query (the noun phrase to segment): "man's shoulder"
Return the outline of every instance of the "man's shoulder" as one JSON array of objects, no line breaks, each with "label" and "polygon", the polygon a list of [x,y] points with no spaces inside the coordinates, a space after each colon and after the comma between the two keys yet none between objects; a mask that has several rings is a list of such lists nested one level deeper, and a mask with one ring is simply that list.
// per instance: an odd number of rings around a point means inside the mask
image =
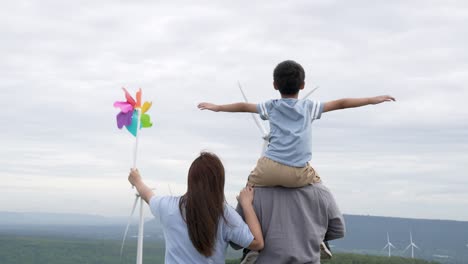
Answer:
[{"label": "man's shoulder", "polygon": [[266,204],[273,203],[276,201],[285,201],[291,203],[307,204],[312,201],[319,201],[319,203],[325,206],[333,199],[331,192],[326,186],[320,183],[315,184],[306,186],[298,188],[274,187],[255,187],[255,196],[254,203],[260,204]]},{"label": "man's shoulder", "polygon": [[255,192],[266,193],[279,193],[277,192],[286,193],[290,193],[301,192],[305,193],[316,192],[330,192],[330,191],[326,186],[321,183],[316,183],[314,184],[309,185],[302,187],[294,188],[290,188],[278,186],[270,187],[255,187]]}]

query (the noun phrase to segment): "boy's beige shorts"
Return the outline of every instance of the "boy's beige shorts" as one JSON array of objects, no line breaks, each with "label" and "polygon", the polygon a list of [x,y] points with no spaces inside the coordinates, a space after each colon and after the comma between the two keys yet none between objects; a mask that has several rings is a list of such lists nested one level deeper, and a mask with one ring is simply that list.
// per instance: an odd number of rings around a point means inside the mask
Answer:
[{"label": "boy's beige shorts", "polygon": [[249,176],[248,181],[248,185],[259,186],[281,186],[293,188],[300,187],[320,182],[320,178],[313,168],[308,164],[304,167],[293,167],[282,164],[265,157],[261,157],[258,161],[256,166]]}]

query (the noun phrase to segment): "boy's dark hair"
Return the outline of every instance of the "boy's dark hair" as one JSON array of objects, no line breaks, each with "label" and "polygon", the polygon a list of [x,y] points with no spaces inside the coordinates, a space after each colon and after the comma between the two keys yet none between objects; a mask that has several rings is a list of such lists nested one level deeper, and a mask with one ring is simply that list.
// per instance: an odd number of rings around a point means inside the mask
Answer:
[{"label": "boy's dark hair", "polygon": [[303,67],[298,63],[292,60],[287,60],[278,64],[275,68],[273,74],[274,80],[281,94],[288,95],[293,95],[299,93],[300,87],[304,82],[305,77],[305,73]]}]

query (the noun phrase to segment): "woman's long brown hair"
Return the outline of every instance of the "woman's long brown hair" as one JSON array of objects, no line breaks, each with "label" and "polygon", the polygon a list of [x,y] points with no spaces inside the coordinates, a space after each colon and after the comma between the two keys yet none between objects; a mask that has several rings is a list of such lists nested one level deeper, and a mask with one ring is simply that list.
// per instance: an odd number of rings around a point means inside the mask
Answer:
[{"label": "woman's long brown hair", "polygon": [[199,157],[194,160],[188,172],[188,186],[187,191],[181,198],[179,204],[179,210],[187,225],[189,237],[195,248],[203,255],[207,257],[213,255],[220,218],[224,219],[224,207],[225,199],[224,195],[225,173],[222,163],[218,157],[214,154],[206,152],[202,152]]}]

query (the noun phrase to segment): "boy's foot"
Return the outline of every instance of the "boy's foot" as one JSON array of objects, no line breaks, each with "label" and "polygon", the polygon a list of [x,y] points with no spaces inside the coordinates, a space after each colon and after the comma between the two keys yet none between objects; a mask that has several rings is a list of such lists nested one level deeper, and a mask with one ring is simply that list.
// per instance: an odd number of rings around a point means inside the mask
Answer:
[{"label": "boy's foot", "polygon": [[252,251],[248,249],[244,249],[243,251],[243,255],[241,259],[241,263],[239,264],[252,264],[256,263],[256,262],[258,255],[258,251]]},{"label": "boy's foot", "polygon": [[327,241],[325,241],[321,243],[320,248],[320,253],[321,259],[330,259],[332,258],[332,254]]},{"label": "boy's foot", "polygon": [[251,250],[247,248],[243,248],[241,260],[242,262],[246,257],[246,256]]}]

